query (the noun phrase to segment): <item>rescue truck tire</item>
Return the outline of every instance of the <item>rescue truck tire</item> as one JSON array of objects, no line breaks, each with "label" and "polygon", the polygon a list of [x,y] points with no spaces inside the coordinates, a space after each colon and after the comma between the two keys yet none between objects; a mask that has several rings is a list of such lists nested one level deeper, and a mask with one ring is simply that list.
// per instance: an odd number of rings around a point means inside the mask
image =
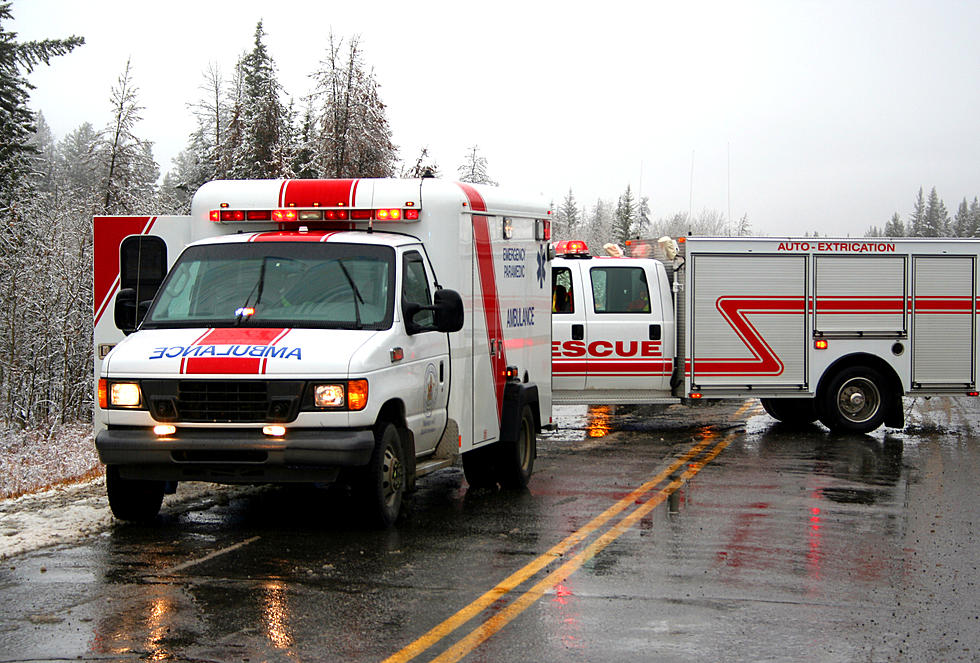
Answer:
[{"label": "rescue truck tire", "polygon": [[113,514],[117,519],[130,522],[150,522],[158,515],[163,500],[165,489],[165,482],[161,481],[129,479],[122,478],[117,467],[111,465],[106,467],[106,488],[109,505]]},{"label": "rescue truck tire", "polygon": [[462,454],[462,464],[466,480],[472,489],[495,488],[497,483],[496,474],[496,443]]},{"label": "rescue truck tire", "polygon": [[515,440],[503,440],[497,443],[498,469],[497,477],[502,487],[512,489],[519,489],[527,486],[533,471],[534,459],[536,455],[536,436],[534,415],[529,405],[524,405],[521,411],[521,419]]},{"label": "rescue truck tire", "polygon": [[818,417],[815,400],[810,398],[795,398],[787,399],[761,398],[761,403],[767,414],[778,421],[792,426],[802,426],[815,422]]},{"label": "rescue truck tire", "polygon": [[820,421],[835,433],[867,433],[880,427],[884,421],[890,396],[887,383],[879,372],[869,367],[858,365],[845,368],[830,379],[821,397],[820,410]]},{"label": "rescue truck tire", "polygon": [[375,448],[369,462],[358,479],[357,486],[367,519],[371,524],[380,528],[387,528],[393,525],[399,516],[405,490],[405,469],[401,439],[395,426],[387,422],[380,422],[375,429]]}]

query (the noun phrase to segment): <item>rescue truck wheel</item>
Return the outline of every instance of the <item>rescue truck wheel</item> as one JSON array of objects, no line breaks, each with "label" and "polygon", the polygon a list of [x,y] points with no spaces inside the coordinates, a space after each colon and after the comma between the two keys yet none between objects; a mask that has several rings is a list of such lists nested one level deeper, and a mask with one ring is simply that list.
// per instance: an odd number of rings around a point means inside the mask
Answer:
[{"label": "rescue truck wheel", "polygon": [[405,469],[400,438],[394,425],[390,423],[381,423],[376,429],[375,435],[376,443],[370,462],[364,469],[364,473],[359,482],[367,517],[376,525],[383,528],[389,527],[395,523],[400,512],[405,486]]},{"label": "rescue truck wheel", "polygon": [[153,520],[157,515],[162,504],[165,490],[165,482],[160,481],[127,479],[120,476],[118,468],[110,465],[106,469],[106,488],[109,505],[114,516],[120,520],[134,522],[145,522]]},{"label": "rescue truck wheel", "polygon": [[498,463],[498,479],[504,488],[523,488],[527,486],[533,470],[534,459],[536,454],[536,437],[534,419],[530,406],[524,405],[521,414],[521,421],[516,440],[501,441],[496,445],[499,456]]},{"label": "rescue truck wheel", "polygon": [[777,399],[772,398],[761,398],[761,403],[767,414],[778,421],[791,425],[802,426],[812,423],[817,420],[818,416],[814,399],[806,398]]},{"label": "rescue truck wheel", "polygon": [[888,398],[885,382],[880,374],[873,369],[863,366],[853,366],[843,370],[831,379],[823,394],[820,421],[834,432],[865,433],[875,430],[883,424],[886,412],[885,404]]}]

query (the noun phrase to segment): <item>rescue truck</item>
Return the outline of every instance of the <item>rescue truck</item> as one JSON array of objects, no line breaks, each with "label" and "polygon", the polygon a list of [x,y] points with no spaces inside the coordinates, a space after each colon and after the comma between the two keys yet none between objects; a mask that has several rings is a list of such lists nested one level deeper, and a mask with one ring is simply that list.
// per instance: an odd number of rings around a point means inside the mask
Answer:
[{"label": "rescue truck", "polygon": [[819,420],[834,432],[867,433],[881,426],[904,427],[902,397],[953,394],[977,396],[978,272],[979,241],[940,239],[685,238],[633,243],[631,253],[658,257],[590,257],[588,247],[577,241],[557,242],[553,269],[553,393],[556,403],[673,403],[701,399],[757,397],[772,418],[795,425]]},{"label": "rescue truck", "polygon": [[538,432],[551,426],[549,207],[544,201],[499,189],[431,179],[415,180],[372,179],[221,181],[207,183],[193,196],[191,216],[95,217],[94,222],[96,449],[106,469],[106,488],[112,513],[122,520],[150,520],[179,481],[238,483],[349,481],[370,518],[385,527],[397,519],[404,494],[419,476],[452,464],[459,455],[470,485],[524,486],[532,473]]}]

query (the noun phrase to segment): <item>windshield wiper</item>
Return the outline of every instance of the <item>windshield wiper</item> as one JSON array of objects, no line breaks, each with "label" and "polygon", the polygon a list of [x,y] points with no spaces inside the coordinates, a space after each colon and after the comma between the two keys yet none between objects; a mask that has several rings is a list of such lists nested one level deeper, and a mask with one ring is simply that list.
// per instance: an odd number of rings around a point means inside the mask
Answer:
[{"label": "windshield wiper", "polygon": [[[261,299],[264,286],[265,273],[267,261],[271,258],[267,256],[262,259],[258,280],[247,297],[243,306],[236,310],[236,326],[240,326],[244,320],[254,314],[254,306],[257,306]],[[257,295],[254,305],[250,308],[249,303],[252,296],[257,290]]]},{"label": "windshield wiper", "polygon": [[363,328],[360,316],[358,301],[364,304],[364,301],[360,294],[358,289],[348,271],[344,265],[343,259],[338,260],[338,264],[351,287],[355,296],[354,303],[356,326],[359,329]]}]

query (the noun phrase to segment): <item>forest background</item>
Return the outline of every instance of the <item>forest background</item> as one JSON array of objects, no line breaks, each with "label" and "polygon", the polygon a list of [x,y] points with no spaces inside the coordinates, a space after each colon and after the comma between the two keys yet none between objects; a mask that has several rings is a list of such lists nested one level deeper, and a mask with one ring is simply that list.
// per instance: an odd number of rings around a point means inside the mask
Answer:
[{"label": "forest background", "polygon": [[[92,386],[92,216],[107,214],[137,215],[186,214],[196,188],[213,179],[443,176],[474,183],[496,185],[478,145],[460,146],[460,164],[446,174],[424,149],[406,160],[400,157],[377,81],[357,36],[342,37],[330,32],[310,89],[296,100],[281,87],[273,55],[266,48],[262,21],[256,25],[252,47],[224,72],[218,65],[210,65],[201,83],[201,96],[186,104],[197,125],[185,148],[164,173],[153,157],[153,143],[139,133],[141,107],[137,74],[127,61],[112,89],[106,92],[105,118],[98,124],[85,123],[56,140],[40,111],[32,109],[30,75],[38,66],[57,66],[56,58],[84,45],[82,36],[18,42],[11,3],[0,3],[0,355],[0,498],[53,484],[65,478],[94,476],[100,471],[91,446]],[[685,234],[750,235],[748,215],[736,220],[717,210],[680,211],[653,219],[649,198],[636,195],[628,184],[617,196],[581,205],[570,188],[555,200],[555,239],[582,238],[595,250],[608,242],[623,244],[627,238]],[[980,237],[980,200],[961,200],[952,218],[934,187],[927,196],[921,187],[905,220],[896,212],[890,219],[867,230],[867,236]],[[797,234],[816,235],[801,228]]]}]

